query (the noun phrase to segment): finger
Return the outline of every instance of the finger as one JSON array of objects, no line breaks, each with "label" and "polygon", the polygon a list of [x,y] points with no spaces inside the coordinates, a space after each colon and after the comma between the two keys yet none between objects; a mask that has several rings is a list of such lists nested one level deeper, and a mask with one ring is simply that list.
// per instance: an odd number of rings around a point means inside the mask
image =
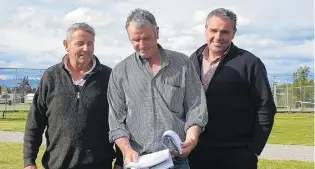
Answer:
[{"label": "finger", "polygon": [[137,153],[133,153],[132,156],[132,162],[138,162],[138,154]]},{"label": "finger", "polygon": [[124,162],[125,165],[131,162],[131,157],[130,159],[131,156],[130,155],[126,155]]},{"label": "finger", "polygon": [[175,156],[179,156],[180,154],[178,152],[174,151],[170,151],[171,155]]}]

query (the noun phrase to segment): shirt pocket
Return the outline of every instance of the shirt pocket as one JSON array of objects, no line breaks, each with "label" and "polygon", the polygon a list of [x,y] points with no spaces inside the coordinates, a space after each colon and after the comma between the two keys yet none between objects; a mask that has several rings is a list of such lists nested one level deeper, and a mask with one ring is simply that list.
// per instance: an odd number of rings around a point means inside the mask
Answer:
[{"label": "shirt pocket", "polygon": [[184,98],[185,88],[180,86],[175,85],[171,85],[163,83],[161,84],[162,92],[163,93],[161,93],[164,100],[170,111],[177,113],[183,112],[184,107],[183,106],[183,102]]}]

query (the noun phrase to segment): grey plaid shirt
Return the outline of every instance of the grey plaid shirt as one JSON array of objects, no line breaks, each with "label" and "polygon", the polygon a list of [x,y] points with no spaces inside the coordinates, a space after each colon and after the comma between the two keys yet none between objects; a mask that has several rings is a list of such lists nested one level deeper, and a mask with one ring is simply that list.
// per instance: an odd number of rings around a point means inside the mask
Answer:
[{"label": "grey plaid shirt", "polygon": [[128,137],[132,148],[141,155],[165,149],[162,143],[162,134],[167,130],[172,130],[179,134],[180,138],[184,141],[186,136],[185,132],[191,125],[198,125],[203,129],[207,123],[208,117],[205,95],[199,78],[194,68],[186,55],[176,52],[164,49],[159,45],[161,54],[161,70],[154,76],[148,67],[150,64],[137,53],[131,55],[117,65],[113,70],[110,78],[108,90],[109,112],[109,124],[110,128],[109,137],[111,142],[121,137]]}]

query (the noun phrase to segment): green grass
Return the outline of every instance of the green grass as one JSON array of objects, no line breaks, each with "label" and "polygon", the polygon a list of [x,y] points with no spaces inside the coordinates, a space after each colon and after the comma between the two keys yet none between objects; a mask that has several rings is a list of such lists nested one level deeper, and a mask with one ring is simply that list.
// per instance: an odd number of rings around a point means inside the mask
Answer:
[{"label": "green grass", "polygon": [[[0,150],[1,154],[0,159],[0,168],[3,169],[14,169],[23,168],[23,146],[22,144],[2,143],[0,141]],[[311,162],[289,161],[281,161],[265,160],[259,159],[259,169],[313,169],[314,163],[315,162]],[[36,162],[38,169],[43,169],[42,165],[41,164],[41,158],[43,154],[44,150],[44,147],[42,146],[39,153],[38,158]]]},{"label": "green grass", "polygon": [[[1,151],[0,160],[0,168],[3,169],[13,169],[24,168],[23,153],[23,145],[21,144],[3,143],[0,142],[0,153]],[[36,160],[36,164],[38,164],[38,169],[43,169],[42,165],[41,164],[41,158],[43,154],[45,148],[41,147],[38,157],[41,157]]]},{"label": "green grass", "polygon": [[0,112],[6,110],[29,110],[30,106],[31,105],[27,103],[23,104],[25,103],[21,104],[17,104],[11,105],[0,104]]},{"label": "green grass", "polygon": [[310,162],[292,161],[283,161],[265,160],[261,160],[260,158],[258,165],[258,169],[314,169],[314,162]]},{"label": "green grass", "polygon": [[[308,146],[314,145],[314,113],[277,113],[275,119],[274,127],[267,143],[274,144],[281,144],[302,145],[310,145]],[[5,131],[17,131],[24,132],[25,125],[27,117],[27,112],[22,112],[14,113],[10,112],[12,113],[7,113],[7,118],[5,119],[0,118],[0,130]],[[0,115],[2,118],[2,112]]]},{"label": "green grass", "polygon": [[267,143],[278,144],[303,145],[313,146],[314,144],[314,114],[312,113],[290,113],[292,114],[284,113],[278,113],[275,118],[274,127]]},{"label": "green grass", "polygon": [[[0,151],[2,155],[0,157],[0,169],[13,169],[24,168],[23,151],[23,145],[21,144],[6,143],[0,142]],[[44,169],[41,162],[42,157],[45,150],[44,146],[42,145],[39,152],[38,157],[36,160],[36,164],[38,169]],[[114,166],[114,161],[113,164]]]},{"label": "green grass", "polygon": [[25,112],[20,112],[14,113],[12,112],[6,113],[6,118],[4,119],[2,119],[2,112],[0,112],[1,113],[0,116],[1,116],[0,121],[0,130],[3,131],[15,131],[24,132],[25,128],[26,121],[27,117],[27,113]]}]

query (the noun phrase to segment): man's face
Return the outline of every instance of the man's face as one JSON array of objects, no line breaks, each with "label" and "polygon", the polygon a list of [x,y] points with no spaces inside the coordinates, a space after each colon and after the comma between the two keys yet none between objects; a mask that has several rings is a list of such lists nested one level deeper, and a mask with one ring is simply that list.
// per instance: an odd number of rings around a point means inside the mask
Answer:
[{"label": "man's face", "polygon": [[71,40],[65,40],[64,43],[65,48],[67,51],[71,60],[76,60],[76,63],[81,64],[89,64],[92,59],[94,55],[94,36],[88,32],[82,30],[78,30],[74,32],[73,32]]},{"label": "man's face", "polygon": [[233,25],[231,20],[229,19],[223,18],[216,16],[212,16],[212,17],[208,19],[208,23],[205,28],[205,34],[207,43],[210,51],[216,54],[217,54],[221,55],[228,47],[233,39],[235,34],[235,30],[233,29]]},{"label": "man's face", "polygon": [[137,27],[135,22],[133,21],[131,21],[127,30],[127,31],[129,35],[129,39],[135,50],[137,52],[142,56],[146,58],[150,58],[151,57],[157,52],[158,48],[157,44],[158,34],[158,28],[156,28],[157,30],[156,29],[157,34],[155,34],[154,30],[155,28],[150,23],[146,24],[143,28],[139,28]]}]

